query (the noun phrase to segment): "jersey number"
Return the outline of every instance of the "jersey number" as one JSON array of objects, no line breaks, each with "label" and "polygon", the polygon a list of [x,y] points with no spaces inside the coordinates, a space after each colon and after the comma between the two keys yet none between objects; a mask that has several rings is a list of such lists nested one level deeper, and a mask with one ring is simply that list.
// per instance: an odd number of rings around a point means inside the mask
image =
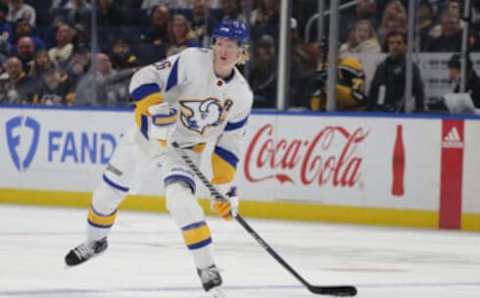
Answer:
[{"label": "jersey number", "polygon": [[156,63],[154,63],[154,67],[158,70],[163,70],[163,69],[171,67],[171,62],[167,60],[164,60]]}]

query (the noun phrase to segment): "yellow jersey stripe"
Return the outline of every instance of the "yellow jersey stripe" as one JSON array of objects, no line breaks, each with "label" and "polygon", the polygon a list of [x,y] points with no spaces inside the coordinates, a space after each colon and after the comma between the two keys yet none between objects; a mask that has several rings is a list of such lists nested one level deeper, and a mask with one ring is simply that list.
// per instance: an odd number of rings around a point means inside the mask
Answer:
[{"label": "yellow jersey stripe", "polygon": [[191,148],[192,151],[199,154],[202,153],[206,146],[206,144],[204,143],[200,143],[196,145]]},{"label": "yellow jersey stripe", "polygon": [[230,163],[228,162],[217,154],[213,153],[215,154],[212,154],[212,170],[213,174],[212,183],[215,184],[224,184],[232,182],[234,178],[236,172],[236,168]]},{"label": "yellow jersey stripe", "polygon": [[148,113],[148,108],[153,105],[159,104],[163,102],[163,97],[161,93],[159,92],[155,92],[142,99],[137,102],[136,101],[135,115],[135,119],[137,126],[137,127],[141,128],[142,123],[141,119],[142,115],[150,116],[149,111]]}]

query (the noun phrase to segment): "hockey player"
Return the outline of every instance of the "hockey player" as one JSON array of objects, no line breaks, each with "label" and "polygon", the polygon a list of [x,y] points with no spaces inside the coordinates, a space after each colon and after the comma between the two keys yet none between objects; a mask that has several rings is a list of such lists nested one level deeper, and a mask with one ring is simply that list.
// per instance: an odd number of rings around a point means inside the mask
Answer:
[{"label": "hockey player", "polygon": [[246,24],[236,21],[224,21],[215,27],[212,37],[213,49],[190,48],[161,62],[140,69],[133,77],[130,84],[131,95],[136,101],[135,117],[136,127],[128,132],[120,143],[105,170],[100,184],[94,192],[91,205],[88,212],[87,240],[70,251],[65,258],[67,265],[72,266],[79,264],[103,252],[107,247],[107,237],[115,221],[117,208],[129,190],[138,152],[151,159],[159,168],[165,188],[167,209],[180,229],[186,245],[192,254],[203,288],[215,297],[224,297],[221,289],[222,279],[214,261],[211,235],[203,211],[195,198],[196,187],[193,173],[176,154],[171,143],[177,142],[198,165],[206,143],[214,142],[214,150],[212,154],[212,182],[230,200],[226,201],[212,201],[212,208],[226,219],[236,215],[238,207],[238,197],[230,189],[236,170],[237,163],[241,157],[241,144],[248,117],[251,111],[253,95],[247,82],[235,66],[248,60],[247,44],[249,39]]}]

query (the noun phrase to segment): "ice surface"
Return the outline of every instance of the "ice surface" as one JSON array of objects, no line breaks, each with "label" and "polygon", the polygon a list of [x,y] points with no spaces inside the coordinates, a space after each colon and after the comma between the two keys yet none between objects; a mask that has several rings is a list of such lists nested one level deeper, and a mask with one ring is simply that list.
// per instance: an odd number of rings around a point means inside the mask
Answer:
[{"label": "ice surface", "polygon": [[[66,269],[63,259],[68,250],[84,240],[86,210],[76,209],[48,208],[2,205],[0,209],[0,297],[37,298],[84,298],[148,297],[165,298],[189,297],[195,298],[209,297],[201,288],[190,256],[174,223],[167,215],[146,213],[120,212],[115,226],[109,238],[110,247],[103,255],[77,267]],[[480,234],[462,232],[418,230],[327,224],[253,220],[246,218],[254,229],[310,283],[322,285],[352,284],[357,286],[360,298],[480,298]],[[225,288],[229,298],[304,298],[317,296],[310,293],[268,254],[235,222],[228,223],[216,218],[208,218],[214,238],[218,266],[222,268]]]}]

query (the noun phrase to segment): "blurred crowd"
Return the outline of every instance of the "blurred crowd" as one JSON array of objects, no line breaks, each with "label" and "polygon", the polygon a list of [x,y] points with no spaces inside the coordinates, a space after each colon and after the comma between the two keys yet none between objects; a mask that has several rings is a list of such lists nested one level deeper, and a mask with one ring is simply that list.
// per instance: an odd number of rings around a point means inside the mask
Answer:
[{"label": "blurred crowd", "polygon": [[[274,108],[276,99],[279,28],[279,1],[275,0],[39,0],[0,0],[0,103],[9,103],[105,105],[113,106],[130,104],[128,84],[130,77],[139,67],[153,63],[189,47],[208,47],[213,26],[219,20],[242,20],[250,24],[251,36],[251,61],[241,69],[249,81],[254,92],[256,108]],[[341,13],[340,39],[337,81],[337,110],[402,112],[405,108],[405,60],[407,45],[407,0],[357,0],[355,5]],[[290,22],[290,57],[288,106],[318,111],[324,110],[328,44],[316,40],[316,32],[312,31],[310,36],[305,36],[307,22],[318,10],[318,0],[298,0],[293,4]],[[417,8],[417,36],[414,47],[419,51],[453,53],[448,64],[451,80],[458,83],[460,65],[458,53],[461,49],[462,33],[467,20],[463,19],[463,0],[419,0]],[[471,52],[480,51],[480,1],[473,1],[473,14],[469,23],[471,27],[467,46]],[[418,66],[413,64],[413,95],[415,99],[414,111],[428,110],[422,75]],[[476,106],[480,108],[479,80],[471,61],[467,68],[467,87]],[[371,81],[366,89],[364,67],[358,56],[364,54],[384,55],[375,67]]]}]

